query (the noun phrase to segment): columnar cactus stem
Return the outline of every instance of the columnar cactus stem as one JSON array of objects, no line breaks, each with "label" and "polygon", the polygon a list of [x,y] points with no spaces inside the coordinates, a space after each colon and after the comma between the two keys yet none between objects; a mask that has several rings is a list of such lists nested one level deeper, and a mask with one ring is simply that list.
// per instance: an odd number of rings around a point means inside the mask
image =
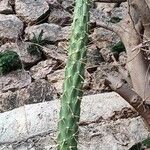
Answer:
[{"label": "columnar cactus stem", "polygon": [[84,73],[86,61],[86,49],[88,38],[88,32],[89,14],[90,0],[75,0],[75,5],[74,16],[72,25],[72,29],[69,47],[68,52],[68,60],[66,65],[65,74],[65,79],[63,87],[63,93],[61,101],[60,116],[58,126],[58,150],[77,150],[78,132],[78,124],[80,117],[80,106],[81,100],[83,93],[82,89],[84,80]]}]

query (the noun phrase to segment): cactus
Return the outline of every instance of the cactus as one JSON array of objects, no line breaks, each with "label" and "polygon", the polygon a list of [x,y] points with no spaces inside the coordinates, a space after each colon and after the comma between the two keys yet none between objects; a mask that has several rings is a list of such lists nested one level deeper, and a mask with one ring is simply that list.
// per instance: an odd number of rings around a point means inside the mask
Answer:
[{"label": "cactus", "polygon": [[75,4],[74,15],[73,19],[72,28],[69,46],[68,51],[68,58],[65,70],[65,78],[63,86],[63,92],[61,100],[61,105],[59,117],[58,128],[58,150],[77,150],[78,132],[78,124],[80,117],[80,106],[81,100],[83,93],[82,89],[84,80],[84,70],[86,62],[86,47],[88,39],[88,30],[89,16],[90,0],[75,0]]}]

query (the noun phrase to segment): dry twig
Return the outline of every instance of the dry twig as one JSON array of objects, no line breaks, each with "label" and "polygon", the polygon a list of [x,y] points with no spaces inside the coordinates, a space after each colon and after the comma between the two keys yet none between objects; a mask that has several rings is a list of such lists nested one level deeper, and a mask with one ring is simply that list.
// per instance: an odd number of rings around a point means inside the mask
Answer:
[{"label": "dry twig", "polygon": [[148,125],[149,129],[150,127],[150,105],[147,105],[139,95],[132,89],[127,85],[124,83],[119,79],[115,77],[108,75],[106,80],[106,84],[108,85],[116,92],[122,97],[137,111],[144,119]]}]

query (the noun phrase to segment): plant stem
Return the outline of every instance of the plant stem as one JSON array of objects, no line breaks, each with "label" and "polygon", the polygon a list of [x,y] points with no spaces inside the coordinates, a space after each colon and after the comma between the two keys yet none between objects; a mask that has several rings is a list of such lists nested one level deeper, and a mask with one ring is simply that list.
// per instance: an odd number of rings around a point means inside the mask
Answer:
[{"label": "plant stem", "polygon": [[71,35],[70,42],[68,50],[68,58],[65,70],[65,78],[63,88],[63,94],[61,99],[60,118],[59,116],[58,131],[59,129],[58,136],[58,150],[77,150],[78,134],[78,124],[80,117],[80,106],[81,100],[83,93],[82,87],[83,87],[86,58],[86,48],[88,40],[88,34],[89,26],[88,28],[89,20],[89,16],[90,0],[75,0],[75,4],[74,15],[73,19]]}]

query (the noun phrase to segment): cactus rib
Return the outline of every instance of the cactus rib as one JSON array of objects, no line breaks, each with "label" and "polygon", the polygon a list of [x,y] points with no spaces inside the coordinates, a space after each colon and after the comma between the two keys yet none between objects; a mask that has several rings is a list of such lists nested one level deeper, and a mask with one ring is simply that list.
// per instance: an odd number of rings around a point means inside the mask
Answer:
[{"label": "cactus rib", "polygon": [[75,0],[75,5],[73,21],[71,29],[71,36],[68,51],[68,58],[65,70],[65,78],[63,86],[63,94],[61,100],[61,105],[59,117],[58,130],[58,150],[77,150],[78,132],[78,124],[80,117],[80,106],[81,100],[83,93],[82,89],[84,80],[84,70],[86,62],[86,47],[88,39],[88,32],[89,14],[90,0]]}]

